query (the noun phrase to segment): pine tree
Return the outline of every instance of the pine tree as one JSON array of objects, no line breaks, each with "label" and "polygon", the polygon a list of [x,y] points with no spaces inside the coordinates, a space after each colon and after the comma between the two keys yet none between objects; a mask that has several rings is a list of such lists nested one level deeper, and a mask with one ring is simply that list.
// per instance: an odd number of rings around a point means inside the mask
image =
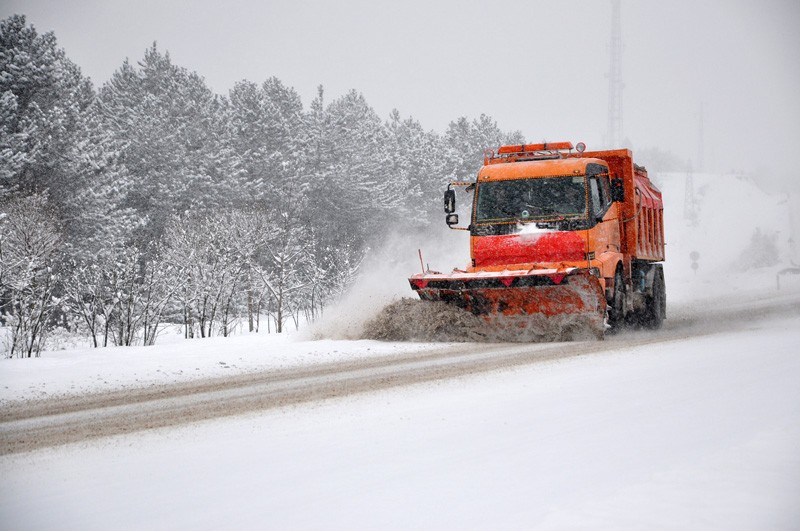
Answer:
[{"label": "pine tree", "polygon": [[82,75],[79,68],[67,59],[63,50],[58,49],[54,33],[38,34],[33,26],[28,26],[24,16],[15,15],[0,22],[0,185],[0,197],[13,193],[23,194],[48,193],[53,201],[52,206],[58,210],[61,198],[68,194],[72,186],[72,176],[66,167],[74,140],[74,133],[80,126],[83,112],[93,99],[93,92],[90,81]]},{"label": "pine tree", "polygon": [[450,123],[444,136],[445,150],[445,157],[447,161],[448,171],[454,179],[465,180],[473,179],[483,163],[484,151],[488,149],[494,149],[505,144],[517,144],[525,142],[520,132],[504,133],[499,129],[495,121],[483,113],[478,119],[474,119],[470,122],[467,117],[461,117]]},{"label": "pine tree", "polygon": [[230,179],[235,173],[236,160],[227,143],[228,138],[224,118],[224,102],[210,91],[201,77],[173,64],[167,54],[161,54],[154,44],[145,54],[137,69],[127,61],[98,92],[97,113],[102,128],[109,134],[110,142],[120,146],[119,163],[125,169],[119,174],[130,181],[125,207],[133,208],[146,223],[139,237],[142,242],[158,241],[170,216],[194,208],[209,208],[230,204],[233,187]]},{"label": "pine tree", "polygon": [[145,218],[128,205],[129,197],[135,188],[135,183],[123,161],[124,145],[121,139],[115,138],[106,131],[94,105],[87,110],[83,126],[78,130],[69,167],[74,181],[72,190],[64,197],[62,210],[64,214],[63,226],[70,253],[74,259],[85,260],[106,251],[122,248],[132,242],[135,232],[144,225]]},{"label": "pine tree", "polygon": [[440,210],[440,191],[447,181],[446,167],[441,155],[442,147],[439,136],[432,132],[425,132],[420,123],[410,118],[403,120],[397,110],[393,110],[386,125],[392,161],[386,176],[387,181],[395,183],[397,194],[403,198],[403,203],[394,216],[401,222],[419,226],[427,226],[431,222],[434,212],[438,215]]},{"label": "pine tree", "polygon": [[240,82],[231,91],[229,97],[228,118],[232,132],[232,146],[241,164],[242,176],[241,203],[270,202],[281,196],[283,189],[288,186],[296,186],[301,176],[301,153],[304,136],[302,103],[294,90],[286,87],[276,78],[270,78],[259,87],[251,82]]}]

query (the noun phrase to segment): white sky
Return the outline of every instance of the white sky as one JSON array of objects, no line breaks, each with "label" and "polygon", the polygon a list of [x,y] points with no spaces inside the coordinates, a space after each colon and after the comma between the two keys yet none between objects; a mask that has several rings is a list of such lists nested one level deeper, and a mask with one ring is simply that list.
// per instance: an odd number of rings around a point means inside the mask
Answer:
[{"label": "white sky", "polygon": [[[520,129],[528,140],[585,140],[590,148],[601,146],[607,123],[611,3],[601,0],[494,2],[463,0],[348,1],[300,0],[165,1],[161,0],[4,0],[0,6],[0,18],[22,12],[40,32],[53,30],[69,57],[98,85],[106,81],[126,57],[136,62],[154,40],[180,65],[199,72],[216,92],[224,94],[241,78],[259,82],[273,75],[297,90],[307,106],[320,83],[325,86],[328,101],[355,87],[381,116],[387,117],[392,108],[416,118],[427,128],[441,132],[457,116],[491,115],[504,130]],[[701,101],[705,110],[706,169],[720,171],[736,169],[798,175],[791,151],[800,141],[800,1],[675,0],[671,2],[622,0],[624,133],[635,147],[658,147],[698,161],[698,118]]]}]

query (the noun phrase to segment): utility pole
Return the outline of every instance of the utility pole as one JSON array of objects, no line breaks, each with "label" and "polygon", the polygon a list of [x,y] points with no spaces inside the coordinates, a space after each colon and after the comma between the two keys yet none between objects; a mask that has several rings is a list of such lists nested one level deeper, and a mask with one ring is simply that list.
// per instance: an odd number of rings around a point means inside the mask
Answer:
[{"label": "utility pole", "polygon": [[622,80],[622,68],[621,64],[622,58],[621,13],[620,0],[612,0],[611,38],[610,45],[610,70],[608,74],[609,87],[607,143],[609,148],[617,148],[621,147],[623,132],[622,90],[624,86]]},{"label": "utility pole", "polygon": [[694,190],[693,177],[693,172],[690,164],[687,173],[685,183],[684,214],[684,219],[688,221],[691,226],[696,226],[698,221],[698,212],[696,199]]}]

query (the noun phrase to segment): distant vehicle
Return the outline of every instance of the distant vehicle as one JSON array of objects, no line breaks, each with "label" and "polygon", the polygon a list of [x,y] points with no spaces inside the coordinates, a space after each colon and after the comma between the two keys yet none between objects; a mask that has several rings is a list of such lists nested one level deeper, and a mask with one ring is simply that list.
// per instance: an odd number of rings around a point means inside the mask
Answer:
[{"label": "distant vehicle", "polygon": [[[662,193],[649,179],[645,168],[634,164],[630,149],[586,152],[583,142],[574,147],[568,142],[501,146],[496,152],[488,151],[475,181],[450,183],[444,194],[445,221],[450,228],[470,231],[470,265],[447,274],[427,270],[409,277],[410,284],[422,300],[451,303],[501,326],[522,328],[542,317],[584,324],[600,340],[607,330],[631,323],[653,329],[660,328],[666,315],[665,281],[662,264],[665,258]],[[473,195],[470,226],[458,227],[455,187],[462,187]]]}]

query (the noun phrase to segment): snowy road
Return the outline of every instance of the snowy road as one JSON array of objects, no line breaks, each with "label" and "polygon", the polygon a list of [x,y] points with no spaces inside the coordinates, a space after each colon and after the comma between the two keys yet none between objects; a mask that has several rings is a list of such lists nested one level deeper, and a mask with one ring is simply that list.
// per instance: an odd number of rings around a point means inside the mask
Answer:
[{"label": "snowy road", "polygon": [[663,330],[656,333],[632,332],[610,337],[604,342],[583,342],[550,344],[466,344],[374,359],[365,359],[278,371],[272,371],[180,384],[15,404],[0,411],[0,455],[32,450],[95,438],[175,425],[389,388],[590,354],[623,350],[648,345],[658,345],[725,331],[734,331],[755,319],[778,316],[800,316],[800,300],[794,295],[780,297],[773,295],[759,300],[749,300],[738,305],[727,301],[718,303],[716,308],[686,306],[668,320]]},{"label": "snowy road", "polygon": [[[512,346],[495,344],[460,346],[377,360],[366,360],[305,369],[240,376],[196,383],[73,398],[19,405],[0,413],[0,455],[139,430],[162,427],[323,399],[429,381],[449,378],[491,370],[608,350],[609,346],[601,343],[548,346],[536,345]],[[625,340],[625,346],[645,344],[660,340],[655,338]]]},{"label": "snowy road", "polygon": [[[65,425],[78,419],[130,420],[130,429],[142,429],[149,422],[179,425],[95,439],[97,432],[76,436],[77,443],[0,456],[0,519],[8,529],[216,529],[220,528],[273,529],[488,529],[796,529],[800,518],[800,385],[800,303],[797,295],[683,306],[671,314],[668,328],[657,334],[630,333],[601,342],[546,345],[462,345],[331,365],[247,375],[210,382],[188,382],[157,399],[163,389],[122,391],[115,401],[65,399],[65,411],[46,417],[43,402],[4,408],[3,437],[52,421],[58,443]],[[278,406],[280,393],[298,393],[296,404],[259,411],[249,395],[265,393]],[[321,400],[309,389],[320,386],[337,399]],[[205,411],[207,421],[188,423],[196,411]],[[249,405],[232,411],[225,396]],[[126,395],[139,401],[125,406]]]}]

